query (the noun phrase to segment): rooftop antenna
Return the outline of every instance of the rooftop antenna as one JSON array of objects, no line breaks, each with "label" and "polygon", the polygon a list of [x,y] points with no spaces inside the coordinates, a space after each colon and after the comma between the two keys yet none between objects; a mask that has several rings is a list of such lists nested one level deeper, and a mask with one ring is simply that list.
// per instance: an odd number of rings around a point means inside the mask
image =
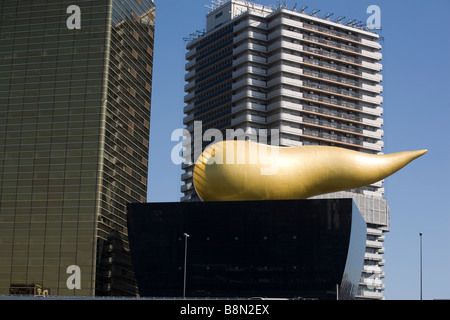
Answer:
[{"label": "rooftop antenna", "polygon": [[225,3],[226,0],[212,0],[210,5],[206,5],[204,6],[211,10],[212,11],[216,9],[221,6],[221,5]]},{"label": "rooftop antenna", "polygon": [[363,29],[365,27],[365,23],[363,21],[359,21],[357,24],[357,26],[358,28]]},{"label": "rooftop antenna", "polygon": [[295,3],[293,7],[292,11],[296,11],[297,3]]},{"label": "rooftop antenna", "polygon": [[333,13],[327,13],[324,17],[324,19],[330,20],[328,19],[333,15],[335,14]]},{"label": "rooftop antenna", "polygon": [[302,6],[302,7],[299,12],[301,13],[305,13],[303,12],[309,7],[307,6]]},{"label": "rooftop antenna", "polygon": [[353,21],[356,21],[356,19],[350,19],[352,20],[348,20],[346,23],[346,25],[351,25],[355,22]]},{"label": "rooftop antenna", "polygon": [[207,32],[204,30],[196,30],[196,31],[192,33],[185,37],[183,37],[183,40],[187,43],[188,43],[204,35]]},{"label": "rooftop antenna", "polygon": [[322,10],[319,9],[314,9],[312,13],[310,14],[313,16],[317,16],[315,15]]},{"label": "rooftop antenna", "polygon": [[347,17],[343,16],[339,16],[335,21],[335,22],[342,23],[342,19],[343,20]]},{"label": "rooftop antenna", "polygon": [[255,9],[255,4],[254,0],[248,0],[250,1],[246,1],[246,4],[248,11],[252,11],[249,9]]}]

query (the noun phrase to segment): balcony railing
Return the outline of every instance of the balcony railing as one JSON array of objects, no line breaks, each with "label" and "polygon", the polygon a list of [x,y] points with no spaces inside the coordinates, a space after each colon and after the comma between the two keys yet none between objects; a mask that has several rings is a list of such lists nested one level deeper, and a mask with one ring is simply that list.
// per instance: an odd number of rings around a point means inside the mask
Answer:
[{"label": "balcony railing", "polygon": [[308,75],[323,79],[341,83],[344,84],[362,88],[362,84],[356,81],[347,79],[341,77],[335,76],[328,74],[321,73],[306,69],[303,69],[303,73],[304,75]]},{"label": "balcony railing", "polygon": [[302,46],[305,51],[325,56],[338,60],[340,60],[360,65],[362,62],[362,60],[334,53],[328,51],[310,47],[306,46]]},{"label": "balcony railing", "polygon": [[318,61],[313,59],[304,58],[302,62],[312,65],[319,66],[339,71],[359,76],[363,76],[361,71],[352,69],[334,64],[327,63],[322,61]]},{"label": "balcony railing", "polygon": [[305,117],[304,116],[303,121],[304,122],[321,126],[333,129],[341,130],[354,133],[363,134],[363,130],[359,128],[342,124],[339,124],[331,122],[321,120],[312,118]]},{"label": "balcony railing", "polygon": [[303,23],[303,27],[306,29],[308,29],[325,33],[335,36],[348,39],[353,41],[360,42],[361,42],[361,39],[355,36],[347,34],[334,30],[333,30],[326,28],[313,25],[307,23]]},{"label": "balcony railing", "polygon": [[334,87],[322,84],[315,83],[310,81],[304,81],[303,84],[306,87],[312,88],[335,93],[355,98],[361,99],[362,95],[358,93],[352,92]]},{"label": "balcony railing", "polygon": [[321,96],[315,95],[313,94],[303,93],[303,98],[309,99],[334,105],[353,109],[362,111],[363,110],[362,106],[360,106],[354,103],[339,100],[335,99],[328,98]]},{"label": "balcony railing", "polygon": [[334,41],[327,40],[312,36],[304,35],[303,34],[303,39],[314,42],[319,43],[336,48],[338,48],[360,54],[361,53],[361,49],[351,46],[339,43],[338,43]]},{"label": "balcony railing", "polygon": [[315,106],[303,105],[302,108],[303,110],[321,114],[331,116],[348,120],[352,120],[360,122],[364,121],[363,120],[363,118],[359,116],[344,113],[335,111],[325,108]]},{"label": "balcony railing", "polygon": [[304,129],[303,132],[304,135],[312,137],[321,138],[338,142],[342,142],[343,143],[357,145],[362,146],[362,142],[353,138],[345,137],[340,137],[336,135],[329,134],[316,131],[307,129]]}]

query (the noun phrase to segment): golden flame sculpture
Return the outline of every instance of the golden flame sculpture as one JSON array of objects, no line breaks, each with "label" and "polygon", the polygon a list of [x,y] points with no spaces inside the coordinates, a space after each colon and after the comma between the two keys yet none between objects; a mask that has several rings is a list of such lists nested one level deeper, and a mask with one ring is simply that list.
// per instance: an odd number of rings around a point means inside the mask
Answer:
[{"label": "golden flame sculpture", "polygon": [[425,154],[428,150],[408,151],[383,155],[369,154],[331,146],[314,146],[282,147],[260,144],[255,142],[238,140],[231,140],[218,142],[207,147],[196,162],[193,177],[195,189],[200,198],[204,201],[234,201],[257,200],[303,199],[322,194],[361,187],[380,181],[396,172],[415,159]]}]

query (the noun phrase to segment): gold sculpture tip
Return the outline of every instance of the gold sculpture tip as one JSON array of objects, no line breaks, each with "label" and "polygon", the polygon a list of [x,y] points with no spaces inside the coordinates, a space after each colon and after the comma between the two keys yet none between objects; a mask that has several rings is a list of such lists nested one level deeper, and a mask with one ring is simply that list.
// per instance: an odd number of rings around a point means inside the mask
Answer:
[{"label": "gold sculpture tip", "polygon": [[389,154],[370,154],[337,147],[320,146],[281,147],[265,145],[249,141],[234,140],[215,143],[207,147],[196,162],[193,175],[194,185],[198,195],[204,201],[227,201],[303,199],[322,194],[362,187],[378,182],[398,171],[412,161],[425,154],[428,150],[407,151]]}]

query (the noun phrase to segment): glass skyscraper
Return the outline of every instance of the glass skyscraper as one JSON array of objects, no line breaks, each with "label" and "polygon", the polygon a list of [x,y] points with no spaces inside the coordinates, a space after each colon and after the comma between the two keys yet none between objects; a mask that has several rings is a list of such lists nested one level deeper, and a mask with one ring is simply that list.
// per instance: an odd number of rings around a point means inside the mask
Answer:
[{"label": "glass skyscraper", "polygon": [[[137,291],[129,253],[126,223],[126,204],[130,202],[146,202],[147,191],[148,156],[153,57],[155,7],[152,0],[99,0],[69,1],[2,0],[0,4],[0,294],[17,293],[36,286],[48,289],[51,295],[135,295]],[[73,21],[79,22],[78,28],[73,28]]]}]

